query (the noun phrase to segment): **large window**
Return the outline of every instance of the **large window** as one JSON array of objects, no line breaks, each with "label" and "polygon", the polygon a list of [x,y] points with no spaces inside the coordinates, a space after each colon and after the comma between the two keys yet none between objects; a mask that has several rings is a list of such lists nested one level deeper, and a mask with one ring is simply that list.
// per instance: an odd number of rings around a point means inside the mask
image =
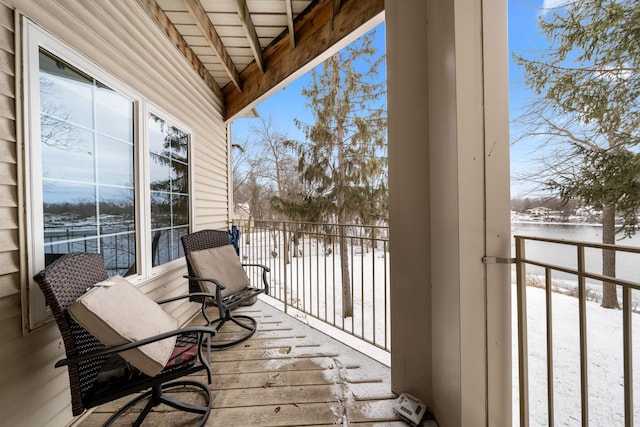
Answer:
[{"label": "large window", "polygon": [[[183,254],[179,238],[189,232],[191,221],[190,172],[189,158],[191,138],[190,131],[177,120],[150,103],[141,95],[27,21],[25,27],[24,49],[25,117],[25,137],[29,273],[30,277],[64,254],[76,251],[102,253],[109,274],[127,276],[136,282],[178,265]],[[29,304],[31,328],[47,320],[43,298],[36,285],[30,282]]]},{"label": "large window", "polygon": [[111,274],[130,275],[136,273],[135,204],[134,189],[133,102],[46,51],[39,49],[39,68],[42,204],[45,266],[63,254],[76,251],[102,253],[108,270]]}]

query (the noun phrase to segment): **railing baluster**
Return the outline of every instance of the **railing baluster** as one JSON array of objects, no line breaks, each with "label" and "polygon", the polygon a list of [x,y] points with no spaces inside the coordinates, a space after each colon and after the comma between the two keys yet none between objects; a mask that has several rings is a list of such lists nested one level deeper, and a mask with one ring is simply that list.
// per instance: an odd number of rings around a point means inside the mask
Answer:
[{"label": "railing baluster", "polygon": [[580,365],[581,387],[581,404],[582,426],[588,427],[589,423],[588,398],[588,371],[587,348],[587,335],[586,312],[586,278],[583,273],[585,272],[585,247],[582,245],[577,245],[578,255],[578,291],[580,346]]},{"label": "railing baluster", "polygon": [[528,375],[528,354],[527,331],[526,282],[526,263],[522,261],[525,259],[525,240],[520,237],[516,237],[516,253],[517,301],[518,312],[517,316],[518,334],[518,353],[519,375],[519,391],[520,427],[529,427],[529,398]]},{"label": "railing baluster", "polygon": [[623,329],[624,373],[624,398],[625,420],[625,427],[631,427],[634,425],[633,383],[632,332],[632,290],[628,287],[623,287]]},{"label": "railing baluster", "polygon": [[545,270],[546,314],[547,332],[547,393],[548,409],[548,427],[554,427],[554,384],[553,361],[553,322],[552,299],[552,290],[551,269],[547,267]]}]

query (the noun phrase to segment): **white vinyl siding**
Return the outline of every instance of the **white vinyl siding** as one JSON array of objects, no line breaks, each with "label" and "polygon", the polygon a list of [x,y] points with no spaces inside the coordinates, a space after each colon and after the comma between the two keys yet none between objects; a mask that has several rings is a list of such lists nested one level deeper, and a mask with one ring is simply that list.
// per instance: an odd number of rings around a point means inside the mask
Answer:
[{"label": "white vinyl siding", "polygon": [[[55,362],[63,356],[62,340],[55,324],[48,324],[31,332],[23,331],[27,298],[26,284],[30,281],[26,267],[28,258],[25,243],[27,222],[21,216],[25,184],[20,176],[26,165],[21,161],[21,145],[30,141],[18,141],[21,111],[16,112],[16,69],[22,66],[15,64],[14,37],[21,38],[20,31],[14,32],[13,9],[112,76],[138,93],[161,111],[166,112],[190,129],[192,144],[192,187],[193,229],[212,228],[226,228],[228,224],[228,157],[225,125],[222,121],[221,101],[212,93],[140,7],[138,1],[113,2],[80,0],[46,1],[0,0],[0,364],[5,367],[0,373],[0,413],[4,415],[1,424],[16,426],[65,426],[72,421],[66,368],[53,368]],[[183,294],[187,289],[187,283],[182,277],[186,269],[181,265],[138,284],[141,289],[155,299]],[[169,311],[183,323],[199,310],[194,304],[177,303],[169,305]]]}]

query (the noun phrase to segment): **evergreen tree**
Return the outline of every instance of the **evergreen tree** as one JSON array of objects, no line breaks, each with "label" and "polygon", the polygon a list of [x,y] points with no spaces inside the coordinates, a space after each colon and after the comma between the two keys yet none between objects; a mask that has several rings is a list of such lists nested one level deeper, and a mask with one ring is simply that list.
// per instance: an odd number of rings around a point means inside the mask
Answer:
[{"label": "evergreen tree", "polygon": [[[545,137],[548,151],[544,164],[547,169],[541,172],[547,186],[566,200],[578,198],[586,204],[602,209],[603,243],[615,245],[616,215],[624,219],[620,230],[629,236],[636,231],[638,209],[640,205],[640,160],[637,149],[640,135],[640,30],[640,4],[635,0],[568,0],[565,4],[541,16],[539,24],[550,45],[537,57],[528,58],[516,56],[517,62],[524,67],[526,83],[538,94],[522,119],[526,127],[523,136]],[[616,308],[618,303],[615,285],[606,282],[603,286],[603,307]],[[603,275],[615,277],[615,251],[603,250]]]},{"label": "evergreen tree", "polygon": [[296,124],[304,133],[307,140],[298,144],[299,158],[298,168],[307,192],[295,203],[289,203],[286,207],[289,217],[300,216],[313,211],[313,215],[306,220],[337,221],[341,264],[343,317],[351,317],[353,313],[348,256],[347,224],[351,222],[373,221],[387,217],[386,206],[386,120],[384,99],[386,86],[383,75],[384,57],[376,54],[372,39],[373,34],[368,34],[326,60],[320,70],[311,71],[311,81],[302,91],[316,122],[307,124],[296,120]]}]

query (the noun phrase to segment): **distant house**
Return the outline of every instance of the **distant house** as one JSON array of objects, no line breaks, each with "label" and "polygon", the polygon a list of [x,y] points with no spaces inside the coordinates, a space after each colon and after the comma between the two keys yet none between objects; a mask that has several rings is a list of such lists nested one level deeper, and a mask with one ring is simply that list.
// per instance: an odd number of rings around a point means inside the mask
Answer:
[{"label": "distant house", "polygon": [[537,208],[528,209],[527,211],[530,215],[534,217],[547,216],[550,214],[551,210],[550,208],[542,207],[535,207]]}]

